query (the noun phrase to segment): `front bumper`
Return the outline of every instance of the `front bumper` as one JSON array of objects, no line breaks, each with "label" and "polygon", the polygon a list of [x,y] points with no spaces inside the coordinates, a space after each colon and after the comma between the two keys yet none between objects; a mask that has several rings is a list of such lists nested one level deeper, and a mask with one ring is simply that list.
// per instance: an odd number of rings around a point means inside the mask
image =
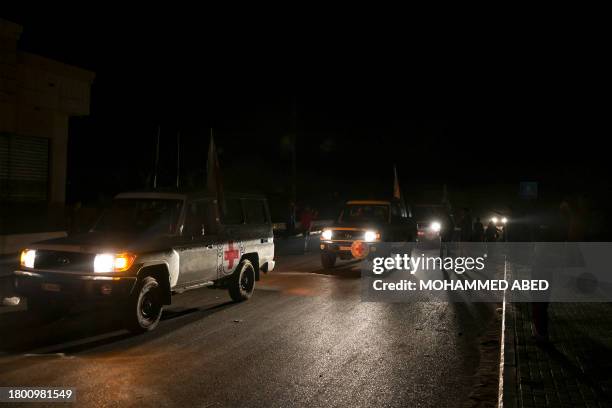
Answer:
[{"label": "front bumper", "polygon": [[123,276],[119,277],[111,276],[96,276],[89,274],[57,273],[52,272],[30,271],[16,270],[14,274],[14,286],[16,293],[24,297],[43,296],[69,298],[80,301],[98,301],[108,299],[127,298],[131,292],[136,282],[136,277]]},{"label": "front bumper", "polygon": [[417,241],[420,242],[439,242],[440,238],[440,233],[429,230],[423,230],[419,229],[417,232]]},{"label": "front bumper", "polygon": [[[356,241],[330,241],[322,240],[320,243],[320,249],[325,252],[334,253],[341,259],[352,259],[354,258],[351,252],[351,245]],[[368,254],[373,254],[377,252],[378,246],[381,242],[365,242],[361,241],[369,247]]]}]

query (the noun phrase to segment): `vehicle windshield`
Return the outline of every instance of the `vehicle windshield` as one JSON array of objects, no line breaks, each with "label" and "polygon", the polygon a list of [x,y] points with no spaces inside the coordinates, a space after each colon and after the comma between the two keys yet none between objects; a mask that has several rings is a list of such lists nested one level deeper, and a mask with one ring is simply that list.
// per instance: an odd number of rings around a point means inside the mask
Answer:
[{"label": "vehicle windshield", "polygon": [[157,234],[171,234],[175,232],[182,205],[182,200],[170,199],[116,199],[109,210],[102,215],[94,228],[94,231],[107,232],[146,233]]},{"label": "vehicle windshield", "polygon": [[442,208],[437,207],[415,206],[412,210],[412,215],[414,219],[418,222],[429,222],[433,220],[439,220],[445,214]]},{"label": "vehicle windshield", "polygon": [[345,206],[340,216],[340,223],[353,222],[368,222],[372,221],[379,222],[388,222],[389,218],[389,207],[386,205],[353,204]]}]

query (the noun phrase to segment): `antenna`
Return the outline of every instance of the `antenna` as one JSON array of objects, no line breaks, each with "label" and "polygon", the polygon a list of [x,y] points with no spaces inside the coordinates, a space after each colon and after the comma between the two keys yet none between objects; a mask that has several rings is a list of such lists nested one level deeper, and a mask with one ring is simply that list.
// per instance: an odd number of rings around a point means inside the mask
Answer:
[{"label": "antenna", "polygon": [[153,185],[153,189],[157,189],[157,177],[158,171],[159,157],[160,137],[161,127],[162,126],[158,125],[157,138],[156,152],[155,161],[154,172]]},{"label": "antenna", "polygon": [[[209,156],[207,156],[207,160],[205,166],[206,166],[205,171],[204,180],[206,189],[210,188],[208,181],[209,177],[209,172],[210,164],[208,163],[209,159]],[[208,151],[208,155],[210,155],[210,140],[212,140],[213,136],[213,129],[214,128],[210,127],[210,137]]]},{"label": "antenna", "polygon": [[177,189],[179,188],[180,174],[180,131],[178,131],[177,134],[177,160],[176,179],[176,185]]}]

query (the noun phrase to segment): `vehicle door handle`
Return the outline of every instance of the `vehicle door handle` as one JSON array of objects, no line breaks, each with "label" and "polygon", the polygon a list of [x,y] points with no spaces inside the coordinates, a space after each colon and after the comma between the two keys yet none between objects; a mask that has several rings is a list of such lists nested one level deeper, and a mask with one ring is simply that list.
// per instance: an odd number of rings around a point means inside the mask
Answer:
[{"label": "vehicle door handle", "polygon": [[268,241],[267,237],[266,239],[263,239],[262,237],[261,242],[262,243],[267,243]]},{"label": "vehicle door handle", "polygon": [[210,244],[206,246],[206,248],[211,249],[215,248],[214,247],[214,245],[212,244]]}]

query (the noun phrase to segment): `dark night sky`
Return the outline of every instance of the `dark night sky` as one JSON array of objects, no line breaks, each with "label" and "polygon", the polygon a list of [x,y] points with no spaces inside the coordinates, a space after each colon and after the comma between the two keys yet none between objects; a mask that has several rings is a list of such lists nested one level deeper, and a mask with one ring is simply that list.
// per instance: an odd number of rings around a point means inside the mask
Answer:
[{"label": "dark night sky", "polygon": [[365,49],[361,39],[344,35],[319,40],[307,34],[299,41],[283,42],[287,32],[255,27],[238,30],[240,24],[211,26],[201,19],[151,19],[76,17],[52,18],[25,14],[5,17],[24,25],[20,48],[95,71],[97,75],[93,89],[91,117],[72,120],[69,169],[69,199],[95,199],[100,191],[107,194],[140,186],[152,167],[157,123],[162,126],[162,165],[170,182],[174,169],[175,133],[181,131],[183,143],[183,177],[202,177],[210,126],[215,128],[222,169],[232,183],[249,185],[275,195],[287,190],[289,166],[288,154],[281,141],[292,131],[292,106],[297,112],[299,191],[302,199],[350,189],[371,191],[372,186],[392,185],[392,163],[397,163],[403,185],[445,183],[457,190],[473,185],[538,180],[550,189],[608,191],[607,153],[600,148],[599,136],[608,134],[595,119],[604,111],[587,96],[588,78],[569,82],[566,73],[537,68],[504,55],[469,68],[444,60],[427,75],[410,70],[418,59],[408,48],[395,48],[387,43]]}]

